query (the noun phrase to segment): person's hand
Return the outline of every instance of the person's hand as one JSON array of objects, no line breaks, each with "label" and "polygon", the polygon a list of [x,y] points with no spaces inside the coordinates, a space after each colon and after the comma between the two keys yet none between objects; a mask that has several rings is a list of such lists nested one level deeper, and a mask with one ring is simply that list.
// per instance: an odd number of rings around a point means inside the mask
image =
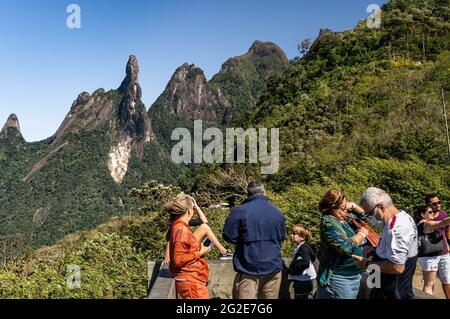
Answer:
[{"label": "person's hand", "polygon": [[366,268],[366,261],[367,261],[364,257],[355,255],[352,255],[352,257],[356,264],[359,268],[364,269]]},{"label": "person's hand", "polygon": [[170,263],[170,256],[166,256],[165,260],[163,261],[163,265],[169,265]]},{"label": "person's hand", "polygon": [[351,210],[351,211],[364,214],[364,211],[362,207],[357,204],[353,202],[347,202],[347,210]]},{"label": "person's hand", "polygon": [[194,198],[194,208],[195,210],[198,214],[203,223],[206,224],[208,223],[208,219],[207,219],[205,214],[204,213],[198,205],[196,201],[195,200]]},{"label": "person's hand", "polygon": [[194,199],[194,206],[197,212],[201,212],[201,210],[196,201]]},{"label": "person's hand", "polygon": [[202,245],[201,249],[200,250],[200,256],[202,257],[204,256],[211,251],[211,248],[210,247],[206,247]]},{"label": "person's hand", "polygon": [[369,230],[367,228],[363,227],[362,227],[358,229],[358,233],[361,233],[365,235],[365,237],[369,234]]}]

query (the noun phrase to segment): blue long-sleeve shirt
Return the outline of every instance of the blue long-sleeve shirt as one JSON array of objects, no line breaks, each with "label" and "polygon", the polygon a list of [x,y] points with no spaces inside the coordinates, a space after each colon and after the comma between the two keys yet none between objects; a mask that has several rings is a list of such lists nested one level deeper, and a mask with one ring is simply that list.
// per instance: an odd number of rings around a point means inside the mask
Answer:
[{"label": "blue long-sleeve shirt", "polygon": [[228,242],[235,244],[235,252],[233,263],[235,271],[252,275],[266,275],[278,272],[282,270],[281,246],[286,237],[285,217],[262,193],[248,197],[240,206],[233,208],[225,223],[223,233],[223,238]]}]

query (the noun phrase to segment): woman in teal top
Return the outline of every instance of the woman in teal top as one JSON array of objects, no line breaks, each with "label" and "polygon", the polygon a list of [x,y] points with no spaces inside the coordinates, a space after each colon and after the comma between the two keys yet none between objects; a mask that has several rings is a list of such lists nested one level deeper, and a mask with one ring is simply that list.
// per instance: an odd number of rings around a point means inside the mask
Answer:
[{"label": "woman in teal top", "polygon": [[[320,263],[318,273],[318,282],[317,299],[356,299],[359,289],[362,271],[353,260],[352,255],[357,255],[362,256],[362,246],[369,231],[365,228],[361,228],[356,233],[344,218],[348,215],[366,220],[363,209],[353,203],[347,201],[346,197],[343,193],[336,190],[330,190],[323,197],[319,204],[319,209],[323,215],[321,220],[320,229],[320,245],[318,257]],[[347,213],[350,209],[354,213]]]}]

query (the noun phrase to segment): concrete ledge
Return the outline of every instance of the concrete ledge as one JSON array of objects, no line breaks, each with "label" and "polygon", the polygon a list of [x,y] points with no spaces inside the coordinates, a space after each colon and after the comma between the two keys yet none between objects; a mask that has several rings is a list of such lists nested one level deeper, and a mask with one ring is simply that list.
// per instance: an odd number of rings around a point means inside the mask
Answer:
[{"label": "concrete ledge", "polygon": [[[209,268],[209,280],[207,286],[209,290],[211,299],[232,299],[232,291],[235,274],[232,261],[208,260]],[[161,262],[149,262],[149,290],[148,299],[177,299],[175,281],[171,276],[167,265],[161,268]],[[280,290],[279,299],[294,299],[294,293],[292,285],[288,280],[287,267],[291,262],[291,258],[283,258],[283,262],[282,281]],[[367,274],[362,275],[360,290],[358,295],[358,299],[368,299],[370,294],[370,289],[367,288]],[[418,289],[414,288],[414,293],[417,299],[438,299],[429,295]],[[314,279],[314,292],[317,287],[316,281]],[[318,263],[315,264],[316,271],[318,267]]]},{"label": "concrete ledge", "polygon": [[148,299],[177,299],[177,295],[176,291],[175,280],[171,276],[170,272],[167,266],[163,266],[157,273],[158,274],[153,283],[149,286],[149,290]]}]

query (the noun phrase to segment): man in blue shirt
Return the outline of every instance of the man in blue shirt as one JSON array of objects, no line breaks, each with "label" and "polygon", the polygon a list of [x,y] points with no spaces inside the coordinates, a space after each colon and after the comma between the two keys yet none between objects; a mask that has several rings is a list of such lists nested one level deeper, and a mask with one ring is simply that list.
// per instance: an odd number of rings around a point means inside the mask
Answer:
[{"label": "man in blue shirt", "polygon": [[264,186],[259,182],[252,181],[247,186],[248,198],[239,206],[232,210],[224,225],[223,237],[226,241],[234,244],[236,248],[233,260],[234,269],[237,273],[235,279],[233,289],[233,299],[278,299],[281,282],[281,273],[283,266],[281,255],[281,246],[286,237],[285,217],[268,199],[265,195]]}]

